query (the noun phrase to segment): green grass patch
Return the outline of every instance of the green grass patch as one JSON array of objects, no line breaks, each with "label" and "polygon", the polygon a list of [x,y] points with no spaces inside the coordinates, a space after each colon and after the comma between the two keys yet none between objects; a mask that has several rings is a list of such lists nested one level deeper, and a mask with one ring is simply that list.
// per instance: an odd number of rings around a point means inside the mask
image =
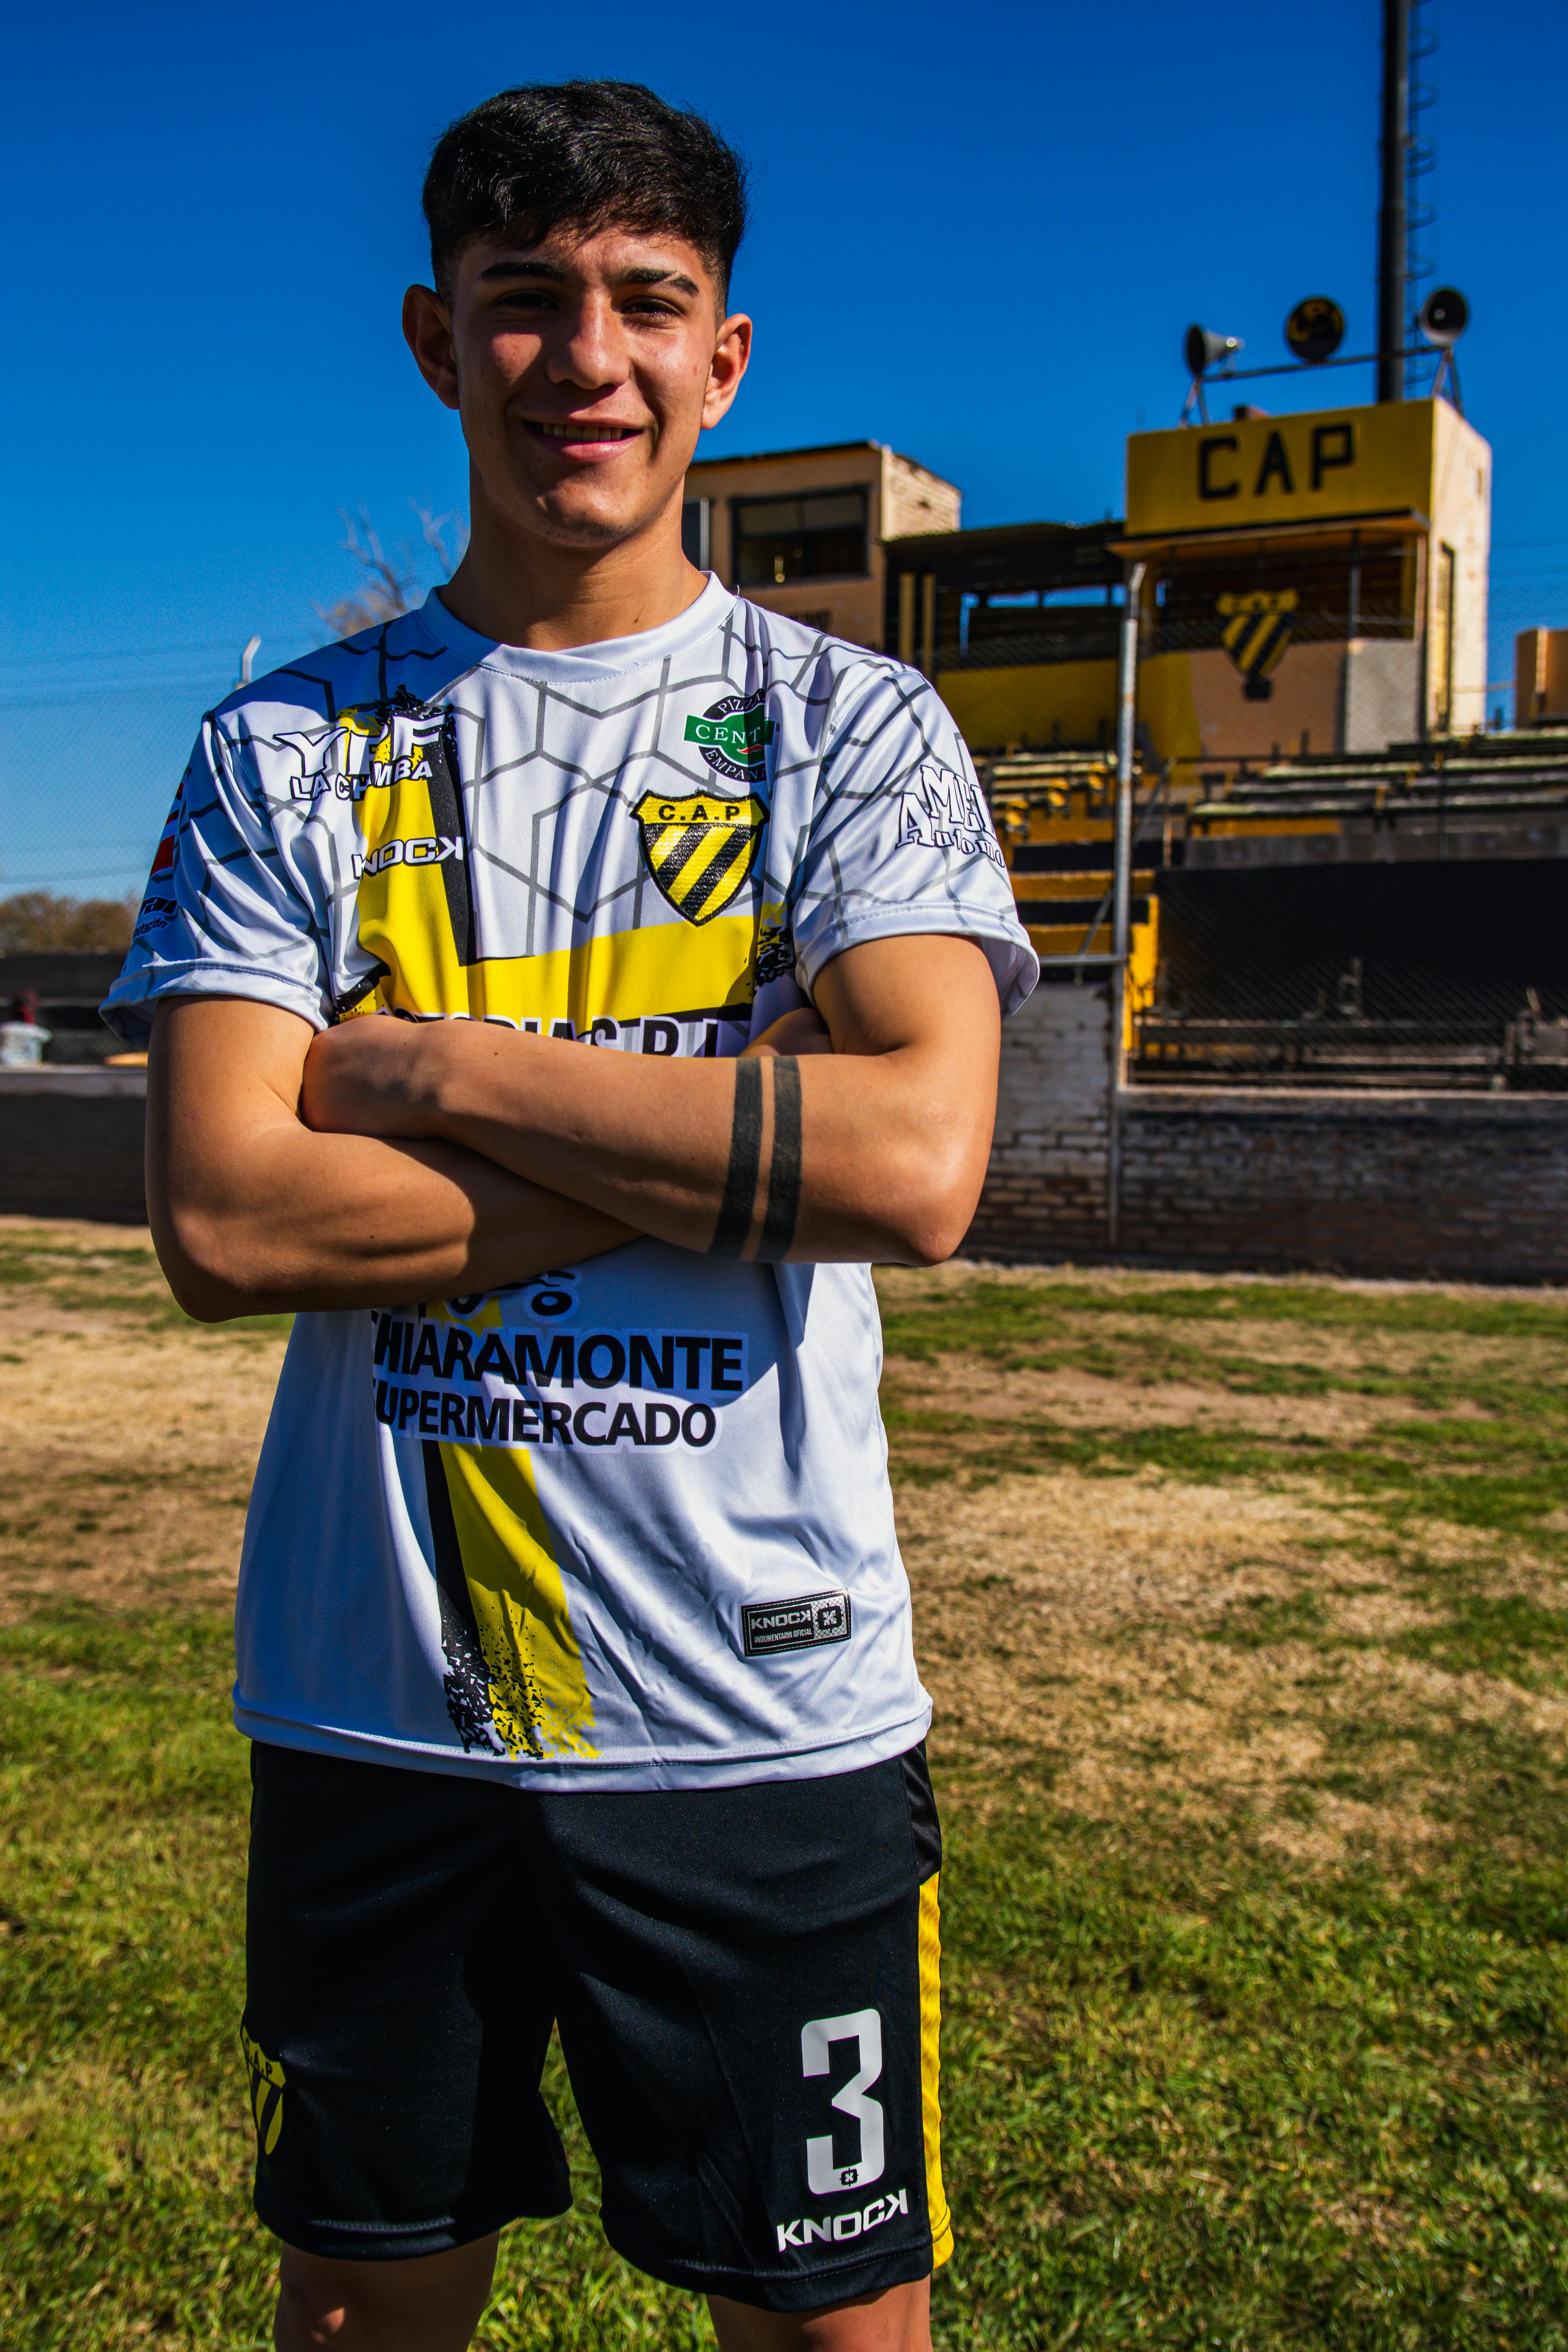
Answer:
[{"label": "green grass patch", "polygon": [[[888,1422],[900,1479],[967,1485],[1017,1474],[1289,1487],[1353,1507],[1344,1525],[1201,1621],[1205,1659],[1271,1721],[1270,1654],[1282,1653],[1306,1759],[1264,1809],[1242,1790],[1205,1811],[1151,1798],[1093,1820],[1069,1808],[1075,1755],[1051,1738],[1049,1674],[1041,1679],[1039,1737],[1008,1743],[1005,1775],[934,1749],[945,1815],[945,2153],[960,2247],[935,2290],[936,2340],[952,2352],[1311,2346],[1375,2352],[1568,2352],[1568,1766],[1530,1714],[1529,1694],[1568,1688],[1568,1614],[1550,1572],[1568,1558],[1568,1304],[1285,1284],[975,1280],[945,1286],[902,1280],[888,1314]],[[248,2213],[250,2142],[238,2055],[246,1755],[228,1725],[228,1627],[205,1612],[120,1616],[52,1604],[0,1632],[0,2343],[19,2352],[263,2352],[275,2251]],[[596,2176],[556,2055],[546,2078],[579,2189],[572,2217],[510,2230],[480,2343],[490,2352],[691,2352],[712,2342],[702,2310],[620,2263],[596,2228]],[[1302,1400],[1302,1422],[1237,1414],[1147,1428],[1109,1409],[1101,1425],[962,1411],[964,1361]],[[44,1302],[183,1324],[148,1251],[50,1246],[0,1241],[0,1285]],[[1332,1870],[1292,1862],[1278,1833],[1355,1805],[1425,1832],[1374,1846],[1344,1835]],[[39,1533],[19,1469],[0,1496],[0,1539]],[[112,1532],[100,1495],[55,1522],[82,1547]],[[1184,1736],[1175,1717],[1142,1735],[1152,1781]],[[900,1400],[910,1371],[952,1362],[947,1388]],[[1363,1401],[1326,1436],[1308,1413],[1336,1394]],[[1385,1593],[1389,1631],[1369,1633],[1352,1601]],[[982,1597],[1009,1578],[978,1561],[963,1585]],[[1363,1685],[1372,1649],[1399,1671]],[[1148,1627],[1108,1633],[1131,1659]],[[1504,1573],[1522,1540],[1533,1567]]]},{"label": "green grass patch", "polygon": [[[153,1328],[199,1328],[174,1299],[152,1245],[132,1241],[111,1245],[42,1231],[0,1235],[0,1288],[34,1294],[37,1303],[62,1311],[125,1316]],[[267,1338],[288,1334],[293,1321],[291,1314],[266,1314],[237,1318],[216,1328],[223,1337]]]},{"label": "green grass patch", "polygon": [[[1156,1811],[1107,1826],[1062,1813],[1025,1773],[1005,1797],[956,1763],[947,1773],[945,2147],[961,2243],[935,2298],[940,2343],[1042,2352],[1059,2344],[1485,2347],[1568,2347],[1568,1864],[1560,1852],[1564,1772],[1524,1735],[1432,1726],[1469,1832],[1438,1870],[1393,1889],[1354,1871],[1321,1882],[1289,1871],[1239,1822],[1223,1832],[1186,1828]],[[53,1607],[0,1636],[0,2339],[19,2352],[102,2352],[142,2341],[236,2351],[266,2345],[273,2249],[247,2214],[249,2141],[234,2033],[240,2002],[245,1749],[227,1726],[228,1632],[212,1617],[121,1619]],[[707,2321],[689,2301],[641,2279],[606,2250],[595,2222],[595,2172],[555,2062],[548,2090],[569,2137],[580,2197],[573,2218],[511,2230],[482,2343],[497,2352],[706,2345]],[[1259,1639],[1296,1631],[1258,1612]]]},{"label": "green grass patch", "polygon": [[889,1352],[910,1353],[918,1347],[1000,1352],[1059,1337],[1077,1339],[1109,1317],[1135,1318],[1155,1325],[1257,1322],[1302,1326],[1318,1331],[1400,1339],[1417,1337],[1545,1340],[1568,1348],[1568,1298],[1461,1296],[1437,1289],[1396,1290],[1320,1283],[1160,1283],[1101,1285],[1040,1280],[1002,1283],[981,1276],[969,1283],[935,1285],[922,1296],[903,1291],[883,1309]]},{"label": "green grass patch", "polygon": [[[888,1358],[884,1416],[896,1443],[895,1475],[926,1485],[945,1476],[992,1477],[1068,1468],[1091,1475],[1131,1475],[1142,1470],[1201,1484],[1320,1478],[1346,1500],[1366,1505],[1395,1529],[1436,1520],[1500,1537],[1524,1536],[1549,1553],[1568,1556],[1568,1523],[1557,1526],[1568,1491],[1568,1308],[1535,1301],[1338,1292],[1307,1286],[1176,1286],[1110,1291],[1059,1283],[1006,1285],[981,1280],[895,1303],[885,1316]],[[1305,1398],[1342,1394],[1393,1402],[1394,1411],[1369,1411],[1358,1433],[1340,1439],[1306,1429],[1275,1434],[1209,1419],[1148,1427],[1110,1416],[1100,1427],[1056,1419],[1044,1410],[997,1419],[907,1399],[908,1368],[947,1362],[954,1401],[963,1394],[963,1365],[977,1359],[1005,1371],[1077,1369],[1139,1386],[1180,1381],[1239,1393]],[[1193,1336],[1244,1315],[1332,1331],[1337,1348],[1329,1363],[1238,1357]],[[1444,1335],[1456,1343],[1389,1369],[1388,1341]],[[1365,1342],[1365,1361],[1340,1343],[1347,1334]],[[1479,1336],[1489,1343],[1479,1359],[1465,1342]],[[1154,1340],[1145,1340],[1140,1320],[1156,1326]]]}]

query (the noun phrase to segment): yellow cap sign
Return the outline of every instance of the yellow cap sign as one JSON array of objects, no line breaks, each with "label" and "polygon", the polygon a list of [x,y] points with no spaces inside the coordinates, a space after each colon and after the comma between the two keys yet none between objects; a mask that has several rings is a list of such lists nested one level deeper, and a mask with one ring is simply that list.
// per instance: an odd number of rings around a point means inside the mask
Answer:
[{"label": "yellow cap sign", "polygon": [[1238,418],[1231,423],[1130,436],[1127,446],[1127,533],[1131,538],[1381,515],[1431,515],[1435,402],[1421,401],[1272,417]]}]

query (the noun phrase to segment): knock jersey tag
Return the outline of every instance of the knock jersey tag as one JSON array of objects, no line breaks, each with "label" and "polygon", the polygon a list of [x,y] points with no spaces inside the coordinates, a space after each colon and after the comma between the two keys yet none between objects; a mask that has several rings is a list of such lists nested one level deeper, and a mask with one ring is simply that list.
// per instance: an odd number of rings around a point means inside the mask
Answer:
[{"label": "knock jersey tag", "polygon": [[751,1657],[765,1657],[803,1648],[847,1642],[851,1636],[851,1608],[848,1595],[840,1590],[773,1603],[744,1604],[742,1611],[744,1655]]}]

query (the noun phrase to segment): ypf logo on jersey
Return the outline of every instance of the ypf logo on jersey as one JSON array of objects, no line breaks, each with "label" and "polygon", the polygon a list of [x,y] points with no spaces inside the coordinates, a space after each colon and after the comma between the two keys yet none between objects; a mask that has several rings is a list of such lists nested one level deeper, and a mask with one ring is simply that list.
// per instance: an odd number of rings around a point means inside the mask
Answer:
[{"label": "ypf logo on jersey", "polygon": [[671,796],[647,793],[631,812],[641,829],[643,855],[652,877],[664,898],[694,926],[709,922],[732,901],[752,871],[768,810],[754,793],[731,798],[717,793]]},{"label": "ypf logo on jersey", "polygon": [[753,785],[765,782],[767,745],[773,740],[776,725],[763,713],[763,689],[758,688],[747,697],[731,695],[712,704],[703,715],[686,719],[683,740],[700,746],[703,759],[716,772],[739,783]]},{"label": "ypf logo on jersey", "polygon": [[321,728],[280,733],[276,740],[299,764],[300,772],[289,782],[292,799],[313,802],[327,796],[360,803],[369,791],[388,790],[406,782],[435,782],[432,761],[440,758],[449,715],[443,708],[424,705],[402,688],[388,702],[342,709],[331,722]]}]

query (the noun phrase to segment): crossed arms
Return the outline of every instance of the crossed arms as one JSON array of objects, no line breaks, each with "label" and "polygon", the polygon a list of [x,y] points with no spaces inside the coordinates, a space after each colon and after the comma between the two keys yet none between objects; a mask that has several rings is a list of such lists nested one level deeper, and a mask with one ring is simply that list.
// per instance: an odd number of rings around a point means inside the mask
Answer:
[{"label": "crossed arms", "polygon": [[959,937],[916,935],[865,943],[843,951],[817,977],[818,1012],[787,1014],[735,1062],[598,1052],[480,1023],[355,1018],[319,1036],[295,1013],[240,998],[195,997],[163,1002],[155,1018],[149,1074],[148,1190],[154,1240],[177,1299],[202,1321],[261,1311],[375,1306],[499,1288],[648,1235],[696,1252],[754,1260],[938,1262],[953,1252],[970,1223],[984,1172],[994,1112],[1000,1019],[995,986],[983,950]]}]

